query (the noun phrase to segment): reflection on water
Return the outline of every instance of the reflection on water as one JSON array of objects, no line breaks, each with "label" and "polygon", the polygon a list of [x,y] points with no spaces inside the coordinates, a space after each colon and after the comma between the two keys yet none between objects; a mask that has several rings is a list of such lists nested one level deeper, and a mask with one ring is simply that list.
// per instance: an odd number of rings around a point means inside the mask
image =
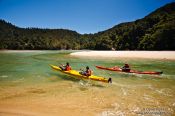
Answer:
[{"label": "reflection on water", "polygon": [[[151,112],[153,113],[160,112],[165,115],[175,115],[175,69],[174,71],[175,61],[162,60],[130,59],[121,59],[87,58],[80,58],[72,57],[68,55],[71,51],[43,51],[41,52],[26,52],[20,53],[16,52],[0,53],[0,103],[0,115],[6,115],[10,114],[17,115],[19,114],[24,115],[73,115],[80,116],[84,115],[109,116],[127,116],[144,115],[145,112]],[[77,79],[53,70],[49,66],[49,64],[53,64],[58,65],[66,63],[68,61],[70,63],[73,69],[78,70],[82,69],[88,66],[92,69],[95,75],[97,75],[113,79],[113,83],[111,84],[86,80]],[[119,73],[101,70],[95,68],[95,65],[101,65],[111,67],[115,65],[122,66],[125,62],[129,63],[135,70],[149,70],[162,71],[165,73],[161,76],[145,75]]]}]

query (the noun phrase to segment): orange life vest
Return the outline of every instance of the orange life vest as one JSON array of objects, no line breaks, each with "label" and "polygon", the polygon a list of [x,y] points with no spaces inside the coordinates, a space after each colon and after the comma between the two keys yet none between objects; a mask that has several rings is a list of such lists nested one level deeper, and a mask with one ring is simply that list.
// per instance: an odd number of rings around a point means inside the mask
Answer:
[{"label": "orange life vest", "polygon": [[66,65],[66,66],[65,70],[68,71],[72,70],[71,69],[71,66]]},{"label": "orange life vest", "polygon": [[92,74],[92,72],[89,68],[87,71],[86,69],[86,74],[87,76],[91,76]]}]

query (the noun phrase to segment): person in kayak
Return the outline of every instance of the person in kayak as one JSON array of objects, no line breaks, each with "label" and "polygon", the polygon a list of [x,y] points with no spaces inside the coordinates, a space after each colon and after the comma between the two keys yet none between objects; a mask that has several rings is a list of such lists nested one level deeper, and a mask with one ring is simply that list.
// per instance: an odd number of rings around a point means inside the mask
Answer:
[{"label": "person in kayak", "polygon": [[126,72],[130,72],[130,68],[129,64],[125,64],[121,69],[122,69],[122,71]]},{"label": "person in kayak", "polygon": [[67,61],[66,65],[63,65],[59,66],[62,70],[66,71],[70,71],[71,69],[71,67]]},{"label": "person in kayak", "polygon": [[92,74],[92,69],[91,71],[87,65],[86,69],[87,70],[79,73],[86,76],[91,76]]}]

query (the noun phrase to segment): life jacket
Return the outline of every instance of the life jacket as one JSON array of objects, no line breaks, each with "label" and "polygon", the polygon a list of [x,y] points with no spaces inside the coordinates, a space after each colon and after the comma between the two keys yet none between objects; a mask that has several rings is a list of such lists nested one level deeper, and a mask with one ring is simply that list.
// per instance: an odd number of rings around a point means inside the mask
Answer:
[{"label": "life jacket", "polygon": [[129,68],[129,65],[128,65],[126,66],[125,67],[125,68]]},{"label": "life jacket", "polygon": [[128,64],[125,64],[123,68],[122,67],[122,71],[127,72],[131,71],[130,70],[130,68]]},{"label": "life jacket", "polygon": [[66,65],[65,71],[70,71],[71,70],[71,66]]},{"label": "life jacket", "polygon": [[124,67],[126,68],[129,68],[129,65],[127,64],[126,63]]},{"label": "life jacket", "polygon": [[89,68],[87,71],[86,69],[86,74],[87,76],[91,76],[92,74],[92,72]]}]

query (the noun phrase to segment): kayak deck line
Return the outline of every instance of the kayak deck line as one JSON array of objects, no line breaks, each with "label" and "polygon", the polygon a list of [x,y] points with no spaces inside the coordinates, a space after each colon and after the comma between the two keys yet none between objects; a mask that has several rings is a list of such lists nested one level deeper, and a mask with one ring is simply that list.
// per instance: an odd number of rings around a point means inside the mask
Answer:
[{"label": "kayak deck line", "polygon": [[107,83],[112,83],[112,78],[108,78],[108,79],[104,77],[96,76],[95,75],[87,76],[80,74],[79,71],[73,70],[67,71],[63,71],[60,67],[53,65],[50,64],[51,68],[57,71],[59,71],[63,73],[67,74],[71,76],[73,76],[80,79],[88,79],[96,81],[99,81]]},{"label": "kayak deck line", "polygon": [[130,73],[143,74],[157,75],[159,75],[163,73],[163,71],[158,72],[154,71],[138,71],[136,70],[124,71],[119,67],[115,66],[117,67],[108,68],[108,67],[99,66],[95,66],[96,68],[104,70],[107,70],[119,72]]}]

